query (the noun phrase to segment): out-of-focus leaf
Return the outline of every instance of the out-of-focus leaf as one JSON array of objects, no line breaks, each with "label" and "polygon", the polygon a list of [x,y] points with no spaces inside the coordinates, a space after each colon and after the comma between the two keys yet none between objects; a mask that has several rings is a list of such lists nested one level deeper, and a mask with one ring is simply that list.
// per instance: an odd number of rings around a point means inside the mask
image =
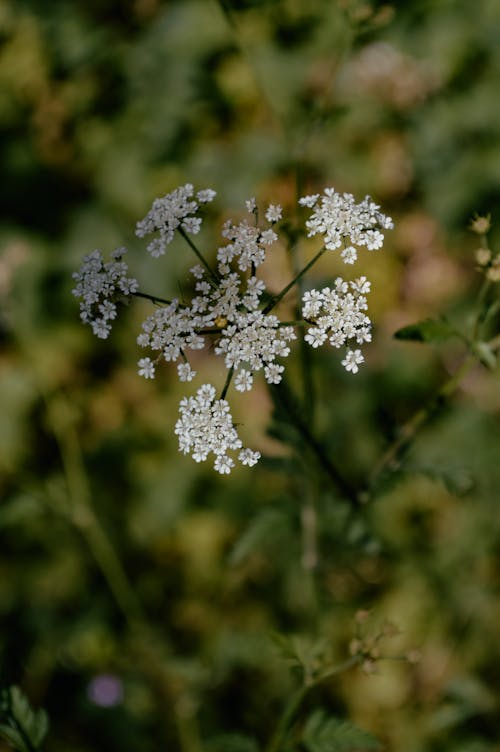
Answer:
[{"label": "out-of-focus leaf", "polygon": [[361,752],[381,749],[381,744],[374,736],[349,722],[329,717],[321,710],[313,713],[306,723],[303,733],[303,744],[309,752]]},{"label": "out-of-focus leaf", "polygon": [[429,318],[420,322],[406,326],[395,332],[394,336],[396,339],[410,341],[436,343],[443,342],[457,335],[455,328],[445,319],[433,319]]},{"label": "out-of-focus leaf", "polygon": [[41,709],[34,711],[25,696],[18,687],[14,686],[4,691],[0,703],[0,717],[2,721],[0,728],[0,732],[17,752],[36,752],[39,748],[48,731],[48,717],[45,711]]},{"label": "out-of-focus leaf", "polygon": [[407,464],[405,468],[404,474],[420,473],[432,479],[441,481],[449,492],[458,497],[464,496],[474,488],[474,479],[471,474],[467,469],[462,467],[432,466],[412,464]]}]

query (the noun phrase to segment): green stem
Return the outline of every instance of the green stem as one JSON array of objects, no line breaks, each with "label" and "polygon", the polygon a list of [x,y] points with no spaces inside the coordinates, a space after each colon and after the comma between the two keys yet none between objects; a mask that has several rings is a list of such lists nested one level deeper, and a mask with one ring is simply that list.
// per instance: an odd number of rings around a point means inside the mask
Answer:
[{"label": "green stem", "polygon": [[295,718],[302,704],[309,692],[319,684],[325,680],[349,670],[356,665],[360,663],[361,657],[357,654],[342,663],[327,669],[311,681],[300,688],[292,695],[281,717],[277,728],[267,748],[267,752],[279,752],[284,743]]},{"label": "green stem", "polygon": [[220,399],[225,399],[226,395],[227,392],[234,374],[234,367],[233,367],[229,369],[223,389],[221,393],[221,395]]},{"label": "green stem", "polygon": [[488,315],[488,308],[486,305],[486,301],[490,288],[491,290],[492,283],[490,279],[486,277],[483,281],[477,300],[477,314],[475,318],[472,335],[472,342],[476,342],[479,338],[481,327]]},{"label": "green stem", "polygon": [[205,268],[211,278],[213,284],[217,285],[219,281],[218,275],[212,269],[201,253],[183,228],[179,226],[177,229],[179,233],[184,239],[195,254],[199,260]]},{"label": "green stem", "polygon": [[282,291],[273,297],[263,310],[264,315],[268,313],[274,308],[275,308],[282,299],[289,291],[320,258],[327,249],[323,246],[320,250],[303,268],[291,281],[291,282],[284,287]]},{"label": "green stem", "polygon": [[[52,420],[52,429],[58,444],[71,503],[71,519],[86,541],[113,595],[129,626],[134,628],[143,621],[142,610],[118,557],[91,505],[91,497],[74,428],[67,423],[63,428],[57,420]],[[64,403],[59,406],[65,408]]]},{"label": "green stem", "polygon": [[353,507],[358,507],[360,503],[356,492],[338,470],[326,453],[323,447],[317,439],[312,434],[307,423],[295,408],[292,400],[285,385],[282,381],[279,386],[275,386],[271,387],[278,400],[285,409],[289,416],[292,424],[297,430],[315,457],[319,465]]},{"label": "green stem", "polygon": [[279,752],[285,740],[291,725],[310,688],[309,686],[303,686],[293,694],[288,703],[267,749],[267,752]]},{"label": "green stem", "polygon": [[156,304],[159,303],[169,305],[173,302],[170,300],[138,291],[135,292],[131,293],[133,296],[143,298],[151,301]]}]

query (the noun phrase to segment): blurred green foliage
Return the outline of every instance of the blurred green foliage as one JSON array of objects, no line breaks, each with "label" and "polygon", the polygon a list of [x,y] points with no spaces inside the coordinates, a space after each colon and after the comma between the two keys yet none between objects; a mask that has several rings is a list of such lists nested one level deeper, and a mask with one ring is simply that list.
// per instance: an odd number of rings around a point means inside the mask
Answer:
[{"label": "blurred green foliage", "polygon": [[[281,203],[291,212],[298,193],[333,185],[361,196],[368,191],[397,221],[387,248],[363,269],[379,288],[372,299],[377,328],[365,371],[352,378],[325,352],[310,355],[316,433],[352,488],[364,489],[371,470],[397,430],[439,387],[462,354],[461,343],[417,344],[391,339],[399,327],[442,314],[457,328],[467,325],[480,282],[472,255],[478,241],[465,230],[473,212],[493,214],[492,247],[499,248],[500,149],[499,46],[500,5],[495,1],[411,0],[389,4],[333,0],[0,0],[0,157],[1,163],[0,354],[0,588],[2,685],[20,684],[36,706],[44,705],[51,719],[48,749],[64,752],[157,750],[255,752],[270,738],[296,680],[270,636],[275,632],[312,641],[312,671],[319,652],[340,663],[347,656],[357,609],[373,608],[374,620],[390,619],[402,629],[389,654],[420,650],[420,663],[382,662],[374,676],[356,669],[320,684],[309,696],[291,742],[310,751],[353,748],[327,736],[343,723],[393,752],[498,752],[500,530],[497,513],[500,464],[498,373],[479,366],[469,373],[460,390],[423,430],[398,472],[382,479],[375,499],[355,511],[307,453],[296,463],[287,449],[304,441],[276,400],[270,433],[264,434],[274,408],[266,394],[256,394],[244,419],[267,460],[224,481],[178,454],[172,431],[181,392],[167,368],[153,385],[137,377],[135,339],[145,307],[128,309],[105,344],[80,325],[70,277],[85,252],[126,245],[146,287],[159,295],[173,293],[192,259],[172,253],[161,268],[141,255],[132,229],[154,198],[187,181],[217,189],[219,206],[230,212],[250,196]],[[311,568],[304,512],[313,498],[317,515],[316,566]],[[316,273],[325,279],[337,271],[326,263]],[[299,393],[303,375],[298,364],[292,385]]]}]

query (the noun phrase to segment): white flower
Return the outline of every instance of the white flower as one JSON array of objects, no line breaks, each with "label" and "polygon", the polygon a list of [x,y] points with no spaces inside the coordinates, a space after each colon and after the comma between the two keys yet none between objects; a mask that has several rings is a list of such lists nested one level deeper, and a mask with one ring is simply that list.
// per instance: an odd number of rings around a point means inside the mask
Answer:
[{"label": "white flower", "polygon": [[244,465],[251,466],[255,465],[257,463],[261,456],[260,452],[256,451],[252,451],[250,448],[242,449],[238,456],[239,461]]},{"label": "white flower", "polygon": [[310,208],[314,207],[319,197],[319,194],[316,194],[312,195],[308,195],[303,197],[299,199],[299,204],[306,207]]},{"label": "white flower", "polygon": [[354,374],[358,372],[359,368],[358,369],[359,364],[364,363],[364,358],[359,349],[355,350],[349,350],[347,351],[345,359],[341,361],[346,370],[351,372]]},{"label": "white flower", "polygon": [[231,470],[235,465],[234,460],[230,457],[226,455],[218,455],[214,463],[214,469],[221,474],[230,474]]},{"label": "white flower", "polygon": [[323,344],[327,338],[326,330],[315,327],[311,327],[308,331],[305,336],[305,341],[309,344],[314,348],[317,348]]},{"label": "white flower", "polygon": [[149,357],[144,357],[146,358],[141,358],[138,362],[139,369],[138,370],[139,375],[140,375],[147,379],[153,379],[155,375],[155,365]]},{"label": "white flower", "polygon": [[251,213],[255,213],[257,209],[257,206],[255,197],[253,197],[247,200],[246,200],[245,204],[248,212]]},{"label": "white flower", "polygon": [[364,295],[370,292],[371,287],[371,283],[365,276],[361,276],[350,283],[352,289],[360,295]]},{"label": "white flower", "polygon": [[202,265],[198,264],[196,265],[190,269],[191,274],[197,279],[202,279],[205,273],[205,271]]},{"label": "white flower", "polygon": [[98,338],[105,339],[108,337],[111,330],[111,326],[103,319],[97,319],[91,322],[93,332]]},{"label": "white flower", "polygon": [[267,383],[272,384],[277,384],[281,382],[282,378],[282,374],[284,370],[284,366],[274,363],[265,366],[264,370],[265,376]]},{"label": "white flower", "polygon": [[357,253],[356,249],[352,246],[348,246],[342,250],[341,255],[342,258],[346,264],[354,264],[357,259]]},{"label": "white flower", "polygon": [[277,234],[271,229],[267,229],[261,233],[260,238],[260,242],[266,245],[270,245],[274,243],[278,238]]},{"label": "white flower", "polygon": [[276,205],[270,204],[267,209],[266,214],[265,212],[265,217],[267,221],[273,224],[277,222],[281,219],[282,215],[282,208],[280,205]]},{"label": "white flower", "polygon": [[196,376],[196,372],[191,368],[190,363],[184,362],[177,365],[177,369],[179,380],[182,382],[190,382]]},{"label": "white flower", "polygon": [[241,392],[250,391],[253,385],[253,377],[251,372],[245,369],[238,370],[235,380],[235,386],[236,390]]},{"label": "white flower", "polygon": [[204,189],[197,192],[196,197],[200,203],[207,203],[213,201],[216,195],[216,191],[212,189]]},{"label": "white flower", "polygon": [[128,277],[128,267],[123,258],[126,252],[126,248],[119,248],[112,252],[111,256],[112,260],[105,263],[101,252],[97,249],[85,257],[80,270],[72,275],[77,283],[72,292],[76,297],[81,298],[80,307],[80,317],[83,322],[91,325],[93,331],[96,336],[103,339],[107,338],[111,330],[110,321],[115,319],[117,314],[116,301],[124,295],[130,295],[138,290],[137,280]]}]

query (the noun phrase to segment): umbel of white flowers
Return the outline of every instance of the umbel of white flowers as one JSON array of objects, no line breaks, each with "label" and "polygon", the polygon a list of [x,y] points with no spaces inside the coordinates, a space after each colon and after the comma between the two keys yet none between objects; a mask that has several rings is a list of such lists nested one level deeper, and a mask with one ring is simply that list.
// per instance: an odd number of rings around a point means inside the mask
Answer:
[{"label": "umbel of white flowers", "polygon": [[[230,382],[239,393],[252,390],[255,374],[261,370],[268,384],[279,384],[285,368],[280,361],[290,355],[290,343],[296,339],[296,329],[306,328],[305,341],[315,349],[327,342],[334,348],[346,347],[345,357],[341,362],[347,371],[356,374],[364,360],[359,346],[371,340],[371,322],[366,312],[370,282],[363,276],[348,282],[338,276],[331,286],[307,291],[302,298],[302,320],[293,325],[281,323],[274,310],[284,295],[312,264],[308,264],[280,294],[269,295],[258,271],[278,237],[275,227],[283,215],[280,205],[268,205],[261,223],[255,199],[246,201],[246,208],[251,217],[236,224],[228,220],[222,227],[223,244],[217,249],[216,265],[211,267],[190,236],[198,234],[202,223],[201,208],[215,199],[215,191],[207,189],[196,192],[191,184],[187,184],[156,200],[146,217],[137,224],[136,233],[139,237],[152,236],[146,250],[155,258],[162,256],[177,233],[185,239],[200,261],[191,270],[194,280],[194,294],[190,300],[163,300],[140,291],[137,279],[129,277],[124,248],[116,249],[107,263],[98,249],[85,257],[80,271],[72,275],[77,282],[72,294],[81,299],[80,314],[83,322],[90,325],[96,337],[107,338],[120,300],[135,295],[150,299],[156,307],[143,323],[136,342],[150,352],[138,360],[138,373],[151,380],[161,359],[175,364],[180,382],[190,382],[198,375],[189,362],[189,351],[201,350],[215,336],[215,354],[222,357],[228,376],[219,400],[214,385],[204,383],[193,397],[183,398],[180,404],[180,416],[175,427],[180,449],[199,463],[213,457],[214,469],[223,474],[229,473],[235,464],[234,456],[243,465],[254,465],[260,457],[259,452],[244,448],[234,425],[226,395]],[[353,196],[327,187],[323,194],[304,196],[298,203],[312,210],[306,225],[309,238],[320,234],[324,244],[316,259],[324,252],[339,250],[343,261],[350,266],[356,262],[359,249],[376,250],[383,246],[384,230],[393,228],[393,223],[368,196],[357,205]]]}]

